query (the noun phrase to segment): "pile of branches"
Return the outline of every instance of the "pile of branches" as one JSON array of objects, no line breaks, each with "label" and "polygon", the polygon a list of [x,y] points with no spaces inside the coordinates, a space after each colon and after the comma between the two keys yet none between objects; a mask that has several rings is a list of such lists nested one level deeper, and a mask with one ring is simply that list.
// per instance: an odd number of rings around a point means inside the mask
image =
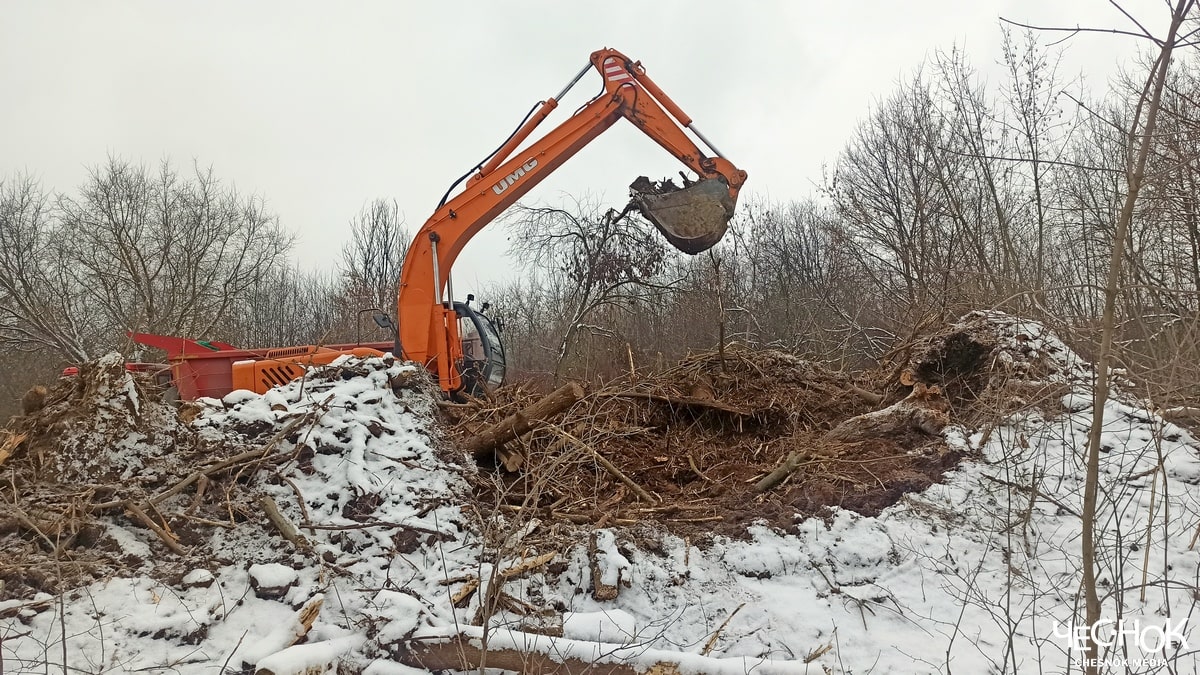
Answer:
[{"label": "pile of branches", "polygon": [[[232,530],[248,521],[263,522],[264,513],[287,539],[287,528],[276,524],[274,504],[256,488],[265,480],[278,480],[277,467],[298,457],[300,436],[323,414],[319,404],[278,425],[248,425],[244,428],[204,429],[192,423],[202,409],[199,404],[172,405],[162,399],[162,387],[149,376],[126,371],[122,357],[112,354],[81,366],[76,376],[64,378],[50,388],[36,387],[26,398],[26,413],[10,419],[0,433],[0,548],[6,552],[0,563],[0,599],[29,599],[40,593],[54,594],[112,576],[150,574],[161,580],[181,576],[190,570],[223,562],[210,545],[214,528]],[[346,366],[315,373],[308,378],[345,379]],[[171,555],[151,556],[142,538]]]},{"label": "pile of branches", "polygon": [[873,516],[905,492],[925,488],[960,459],[937,435],[948,420],[945,403],[936,387],[899,387],[892,391],[873,391],[878,373],[847,374],[781,352],[729,348],[690,356],[668,370],[652,374],[634,373],[589,392],[571,383],[550,394],[518,386],[497,393],[492,400],[442,406],[460,443],[485,464],[494,459],[500,470],[480,472],[475,487],[478,499],[500,512],[598,527],[654,521],[684,536],[709,533],[743,536],[748,525],[762,520],[786,530],[794,526],[798,516],[823,515],[834,505]]}]

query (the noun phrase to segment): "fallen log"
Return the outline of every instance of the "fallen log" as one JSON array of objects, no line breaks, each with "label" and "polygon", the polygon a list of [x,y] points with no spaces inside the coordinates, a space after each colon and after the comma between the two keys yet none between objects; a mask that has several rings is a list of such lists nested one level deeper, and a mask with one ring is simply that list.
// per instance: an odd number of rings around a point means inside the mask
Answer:
[{"label": "fallen log", "polygon": [[823,436],[821,440],[828,442],[850,442],[867,438],[877,438],[901,431],[916,430],[932,435],[939,434],[945,426],[949,424],[948,403],[937,386],[928,387],[918,382],[908,397],[886,408],[847,419]]},{"label": "fallen log", "polygon": [[[640,641],[625,645],[562,638],[504,629],[490,630],[485,648],[481,627],[463,626],[458,634],[417,637],[384,646],[394,659],[407,666],[434,671],[476,671],[481,668],[506,670],[521,673],[562,673],[568,675],[677,675],[683,672],[696,674],[746,672],[748,663],[744,657],[722,658],[648,647]],[[753,672],[762,675],[801,675],[812,671],[811,664],[795,661],[779,661],[757,658],[753,662]]]},{"label": "fallen log", "polygon": [[737,418],[755,418],[755,412],[742,409],[722,402],[709,397],[685,396],[670,396],[647,392],[618,392],[606,394],[615,398],[626,398],[634,400],[646,400],[699,411],[707,410],[721,412]]},{"label": "fallen log", "polygon": [[557,673],[599,675],[639,675],[647,671],[619,663],[594,663],[547,653],[489,646],[485,650],[478,645],[478,641],[464,636],[457,636],[448,641],[428,642],[415,640],[409,643],[407,653],[400,658],[402,664],[432,671],[477,671],[481,668],[498,669],[520,673]]},{"label": "fallen log", "polygon": [[464,448],[477,459],[485,459],[503,444],[521,436],[539,426],[546,423],[549,418],[567,409],[584,396],[584,389],[578,384],[573,382],[564,385],[526,408],[511,415],[481,431],[464,443]]},{"label": "fallen log", "polygon": [[[905,431],[914,430],[933,435],[939,434],[945,426],[949,424],[948,403],[937,386],[929,387],[917,382],[908,397],[886,408],[847,419],[825,434],[816,442],[816,446],[852,442],[869,438],[878,438]],[[753,490],[757,493],[765,492],[777,486],[802,465],[812,458],[813,452],[809,447],[792,451],[781,465],[758,482]]]}]

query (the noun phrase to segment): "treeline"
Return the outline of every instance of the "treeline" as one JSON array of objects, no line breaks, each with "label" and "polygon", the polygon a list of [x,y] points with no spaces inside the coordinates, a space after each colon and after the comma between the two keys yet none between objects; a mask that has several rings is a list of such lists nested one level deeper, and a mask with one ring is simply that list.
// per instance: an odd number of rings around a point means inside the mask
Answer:
[{"label": "treeline", "polygon": [[23,392],[34,383],[52,381],[62,367],[117,349],[135,358],[151,358],[125,337],[127,330],[221,340],[249,347],[355,340],[360,322],[371,323],[358,309],[394,306],[395,279],[410,236],[394,203],[376,199],[350,218],[350,241],[342,249],[336,272],[312,272],[297,268],[289,257],[295,238],[257,196],[242,194],[217,178],[211,170],[195,167],[184,173],[166,161],[154,168],[113,157],[94,169],[74,194],[50,192],[34,177],[19,174],[0,180],[0,414],[11,413]]},{"label": "treeline", "polygon": [[[1096,336],[1115,224],[1126,187],[1125,175],[1146,63],[1099,95],[1061,73],[1055,52],[1040,46],[1031,35],[1004,35],[1004,76],[985,81],[960,52],[939,53],[872,108],[828,168],[815,195],[789,202],[769,202],[745,193],[728,236],[711,252],[690,258],[672,250],[643,220],[624,218],[585,195],[563,204],[518,206],[504,216],[523,274],[477,293],[503,322],[512,374],[550,379],[603,377],[671,361],[687,351],[734,343],[783,349],[844,366],[868,364],[923,329],[976,309],[996,308],[1041,319],[1068,333],[1085,352]],[[314,273],[290,264],[291,234],[256,196],[241,194],[201,168],[183,172],[165,162],[154,169],[110,158],[73,194],[54,194],[26,175],[6,178],[0,186],[0,397],[9,407],[31,382],[48,378],[62,365],[115,348],[133,351],[122,335],[129,330],[208,337],[250,347],[351,340],[371,321],[358,311],[375,306],[392,311],[399,262],[410,236],[394,203],[376,199],[355,216],[336,272]],[[1120,360],[1164,403],[1196,398],[1199,357],[1197,295],[1200,290],[1200,144],[1200,61],[1188,56],[1174,62],[1132,231],[1125,243],[1118,343]]]},{"label": "treeline", "polygon": [[[607,211],[588,201],[551,208],[520,208],[514,215],[516,249],[528,266],[525,277],[500,290],[512,355],[519,371],[592,378],[670,360],[691,349],[715,348],[721,340],[783,349],[845,365],[863,365],[904,344],[921,328],[943,323],[974,309],[998,309],[1041,319],[1069,335],[1086,354],[1098,339],[1104,286],[1133,134],[1130,123],[1142,97],[1147,63],[1131,66],[1129,74],[1098,95],[1084,93],[1081,82],[1065,80],[1056,54],[1028,35],[1004,35],[1004,78],[985,81],[960,52],[939,53],[868,112],[811,197],[782,204],[744,199],[730,235],[710,253],[689,259],[612,225]],[[1200,392],[1197,299],[1200,288],[1200,162],[1200,60],[1180,53],[1172,68],[1131,233],[1125,244],[1119,311],[1118,357],[1161,403],[1194,401]]]}]

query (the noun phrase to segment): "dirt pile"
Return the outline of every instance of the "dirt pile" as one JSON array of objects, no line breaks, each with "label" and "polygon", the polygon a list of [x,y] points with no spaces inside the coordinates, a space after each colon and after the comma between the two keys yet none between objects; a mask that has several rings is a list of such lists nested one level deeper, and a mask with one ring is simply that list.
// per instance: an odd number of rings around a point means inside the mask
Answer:
[{"label": "dirt pile", "polygon": [[42,401],[27,414],[13,419],[8,426],[10,438],[20,436],[23,440],[14,446],[22,451],[8,463],[21,478],[38,483],[67,483],[115,487],[119,484],[151,485],[175,464],[189,459],[188,452],[197,444],[178,421],[175,411],[159,401],[159,390],[149,378],[126,371],[121,355],[113,353],[83,365],[76,376],[64,379],[45,392]]},{"label": "dirt pile", "polygon": [[[755,520],[786,529],[804,517],[824,514],[834,505],[873,516],[905,492],[925,488],[960,459],[937,437],[907,426],[863,437],[851,433],[846,442],[825,440],[840,425],[888,405],[887,394],[871,391],[871,373],[849,375],[780,352],[733,349],[693,356],[665,373],[626,379],[590,393],[554,422],[509,445],[505,452],[521,454],[517,472],[482,472],[476,487],[478,499],[505,512],[600,526],[655,522],[685,536],[713,533],[741,536]],[[454,408],[456,434],[467,436],[538,399],[538,393],[515,388],[499,393],[502,399],[466,413]],[[790,455],[798,458],[789,477],[777,488],[758,492],[756,484]]]},{"label": "dirt pile", "polygon": [[[4,597],[26,597],[37,591],[51,592],[142,565],[121,544],[122,533],[109,528],[97,516],[120,511],[133,503],[142,503],[218,450],[181,422],[175,409],[159,401],[160,390],[149,378],[127,371],[119,354],[111,354],[81,366],[76,376],[58,381],[26,415],[14,417],[0,434],[5,480],[0,488],[0,547],[7,553],[0,566]],[[135,505],[147,519],[152,517]]]},{"label": "dirt pile", "polygon": [[998,312],[977,311],[967,314],[958,321],[919,339],[899,351],[903,368],[898,383],[902,386],[917,382],[938,386],[946,396],[955,419],[969,427],[1028,406],[1045,407],[1049,413],[1061,411],[1061,397],[1074,385],[1092,385],[1092,373],[1089,366],[1041,324]]},{"label": "dirt pile", "polygon": [[[787,531],[806,517],[827,515],[834,506],[870,516],[895,503],[903,494],[927,488],[962,459],[962,453],[947,446],[939,431],[950,423],[973,428],[1026,405],[1043,405],[1057,409],[1070,382],[1085,377],[1082,364],[1063,363],[1059,357],[1071,351],[1039,325],[997,313],[978,312],[893,352],[900,355],[877,370],[854,373],[838,372],[788,354],[735,348],[692,356],[666,372],[628,377],[591,392],[558,418],[502,449],[501,457],[514,472],[483,472],[475,487],[478,499],[504,512],[580,524],[615,525],[656,522],[681,535],[723,534],[740,537],[757,520]],[[466,439],[538,399],[542,392],[511,388],[490,402],[447,410],[456,435]],[[773,475],[782,482],[764,489],[764,479]]]}]

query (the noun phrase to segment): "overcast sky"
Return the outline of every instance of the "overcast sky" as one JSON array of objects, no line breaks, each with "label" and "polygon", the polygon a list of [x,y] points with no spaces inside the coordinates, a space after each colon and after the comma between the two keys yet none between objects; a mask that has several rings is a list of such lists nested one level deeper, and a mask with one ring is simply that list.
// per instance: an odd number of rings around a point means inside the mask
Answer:
[{"label": "overcast sky", "polygon": [[[985,73],[1000,59],[999,15],[1044,25],[1128,26],[1108,0],[954,0],[762,1],[658,0],[654,2],[503,1],[473,2],[72,2],[3,0],[0,12],[0,175],[28,170],[51,188],[72,193],[108,154],[152,164],[165,157],[184,170],[195,160],[241,190],[261,195],[286,226],[301,234],[296,258],[307,268],[331,268],[347,235],[349,219],[374,197],[395,199],[413,232],[429,217],[450,182],[499,145],[534,102],[556,94],[598,48],[610,46],[643,63],[648,72],[692,117],[708,138],[750,176],[744,192],[780,201],[808,196],[858,122],[925,58],[958,44]],[[527,195],[526,202],[556,202],[564,195],[592,195],[621,207],[633,177],[674,175],[682,166],[624,121],[620,122]],[[1071,40],[1065,74],[1084,72],[1098,88],[1137,47],[1127,38],[1086,34]],[[504,233],[496,226],[479,235],[455,265],[456,291],[505,275]],[[600,89],[599,74],[589,74],[542,127],[547,131]],[[1153,30],[1164,31],[1168,16],[1161,1],[1135,0],[1124,4]]]}]

